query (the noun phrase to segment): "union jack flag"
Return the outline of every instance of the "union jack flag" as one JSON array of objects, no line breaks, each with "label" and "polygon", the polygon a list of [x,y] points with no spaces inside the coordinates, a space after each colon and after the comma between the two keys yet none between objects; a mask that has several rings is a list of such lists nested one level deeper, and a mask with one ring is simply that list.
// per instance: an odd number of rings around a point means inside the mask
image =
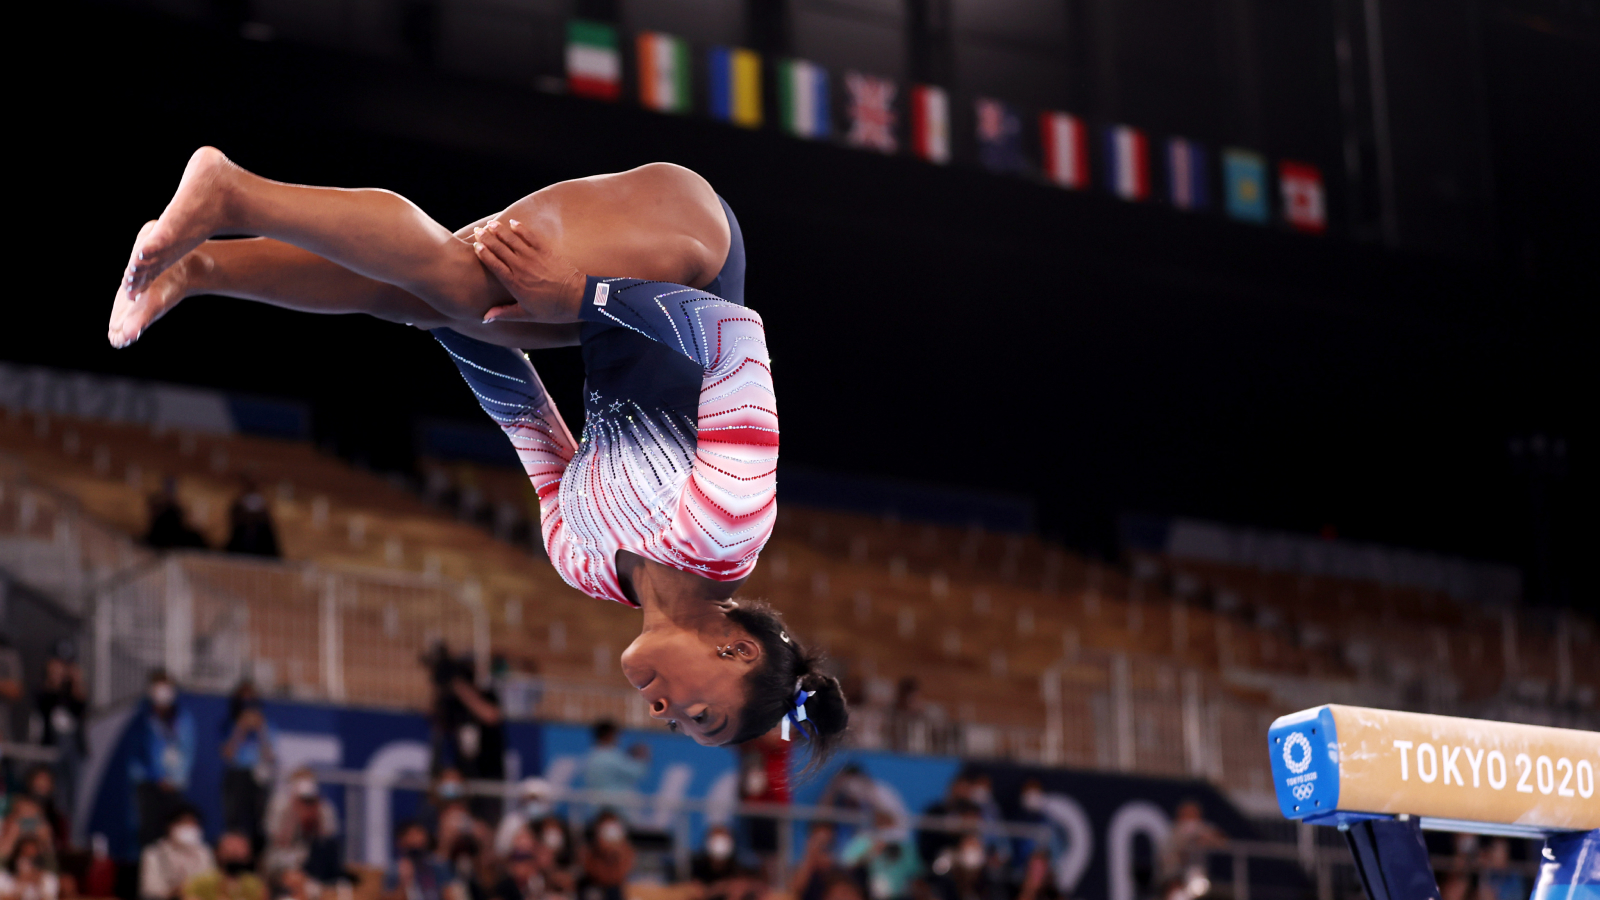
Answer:
[{"label": "union jack flag", "polygon": [[853,72],[846,74],[845,83],[850,96],[849,108],[850,126],[846,139],[850,145],[879,151],[887,154],[896,152],[898,147],[896,136],[897,115],[894,108],[897,89],[893,81]]}]

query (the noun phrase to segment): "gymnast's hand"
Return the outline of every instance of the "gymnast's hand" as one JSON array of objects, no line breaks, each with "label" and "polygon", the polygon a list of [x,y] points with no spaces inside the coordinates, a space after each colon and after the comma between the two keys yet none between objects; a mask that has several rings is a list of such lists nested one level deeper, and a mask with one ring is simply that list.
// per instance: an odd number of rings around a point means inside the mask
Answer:
[{"label": "gymnast's hand", "polygon": [[548,241],[536,236],[530,228],[514,219],[494,219],[474,230],[474,249],[480,261],[502,284],[518,302],[493,308],[486,313],[483,322],[504,321],[569,322],[576,320],[585,284],[585,275],[552,248]]}]

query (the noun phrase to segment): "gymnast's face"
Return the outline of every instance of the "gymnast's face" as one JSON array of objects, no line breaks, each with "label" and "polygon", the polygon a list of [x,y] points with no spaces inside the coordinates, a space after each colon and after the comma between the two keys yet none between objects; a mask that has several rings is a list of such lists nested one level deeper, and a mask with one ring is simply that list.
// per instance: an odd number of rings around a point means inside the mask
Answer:
[{"label": "gymnast's face", "polygon": [[715,634],[675,627],[655,627],[641,634],[622,655],[621,664],[625,676],[644,696],[653,718],[669,720],[672,727],[703,745],[721,745],[734,737],[745,698],[744,677],[761,658],[762,646],[740,627],[717,628]]}]

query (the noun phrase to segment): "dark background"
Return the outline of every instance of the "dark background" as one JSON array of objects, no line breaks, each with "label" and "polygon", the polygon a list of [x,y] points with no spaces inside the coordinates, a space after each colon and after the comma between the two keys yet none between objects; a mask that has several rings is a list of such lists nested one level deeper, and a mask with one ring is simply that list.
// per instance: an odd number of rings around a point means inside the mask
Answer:
[{"label": "dark background", "polygon": [[[113,289],[139,223],[158,214],[195,146],[215,143],[245,167],[284,181],[393,188],[454,228],[553,181],[665,159],[700,170],[738,212],[749,253],[748,299],[767,321],[783,415],[786,465],[1018,494],[1036,500],[1039,529],[1085,551],[1113,554],[1118,512],[1179,514],[1396,544],[1524,565],[1535,601],[1592,605],[1594,578],[1586,570],[1592,498],[1593,328],[1600,187],[1600,30],[1593,0],[1399,3],[1112,0],[994,3],[992,22],[937,2],[733,3],[743,18],[717,19],[713,3],[528,3],[502,25],[462,3],[342,3],[379,24],[312,27],[289,0],[273,3],[57,4],[11,38],[41,64],[13,94],[27,125],[11,136],[26,158],[13,164],[13,283],[0,358],[305,399],[319,443],[378,471],[410,471],[418,417],[481,417],[446,357],[424,333],[359,317],[310,318],[240,301],[195,297],[126,351],[111,350],[103,337]],[[1159,137],[1174,132],[1317,163],[1329,182],[1330,234],[1314,237],[994,175],[963,165],[943,168],[713,123],[550,94],[548,20],[575,13],[806,55],[831,66],[872,66],[892,77],[950,84],[960,153],[972,96],[1073,109],[1096,123],[1132,121]],[[574,428],[581,367],[575,350],[534,355]],[[1387,117],[1373,115],[1368,9],[1382,8]],[[1380,177],[1380,120],[1389,124],[1388,181]],[[662,7],[705,23],[646,21]]]}]

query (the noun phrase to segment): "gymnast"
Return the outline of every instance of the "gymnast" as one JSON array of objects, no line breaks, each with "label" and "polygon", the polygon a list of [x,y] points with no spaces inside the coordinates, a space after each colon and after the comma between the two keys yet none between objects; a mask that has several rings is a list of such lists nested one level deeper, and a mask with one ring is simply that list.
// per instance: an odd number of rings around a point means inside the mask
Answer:
[{"label": "gymnast", "polygon": [[[167,208],[140,231],[113,304],[107,339],[123,348],[188,296],[219,294],[316,314],[360,313],[429,330],[452,358],[482,407],[510,438],[539,497],[542,534],[553,566],[578,591],[642,610],[642,632],[621,655],[622,673],[644,696],[652,714],[705,745],[743,743],[781,726],[806,735],[814,765],[836,748],[849,719],[838,680],[820,670],[820,654],[807,652],[766,602],[735,597],[774,527],[778,423],[762,319],[744,305],[745,249],[734,212],[700,175],[664,162],[550,185],[453,234],[392,191],[287,185],[251,174],[209,146],[194,153]],[[586,372],[583,439],[574,442],[523,350],[580,345]]]}]

